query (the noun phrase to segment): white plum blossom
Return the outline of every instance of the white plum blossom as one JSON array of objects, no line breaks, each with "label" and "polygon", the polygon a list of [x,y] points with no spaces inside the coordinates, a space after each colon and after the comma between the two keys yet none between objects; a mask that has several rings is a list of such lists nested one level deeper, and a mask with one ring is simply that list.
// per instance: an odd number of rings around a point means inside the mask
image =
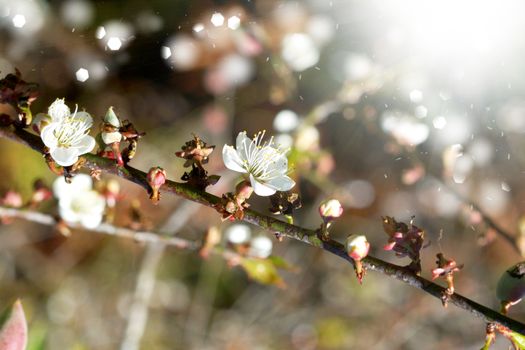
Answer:
[{"label": "white plum blossom", "polygon": [[282,150],[273,143],[273,136],[269,142],[262,142],[264,135],[264,131],[256,134],[253,140],[248,137],[245,132],[240,132],[237,137],[236,142],[236,148],[229,145],[224,145],[222,154],[224,163],[228,169],[245,174],[248,176],[255,193],[260,196],[268,196],[272,195],[278,191],[288,191],[296,184],[291,178],[287,176],[288,170],[288,161],[286,156],[287,150]]},{"label": "white plum blossom", "polygon": [[84,228],[93,229],[101,224],[105,208],[105,200],[103,196],[92,188],[92,180],[90,176],[83,174],[78,174],[72,179],[70,184],[66,183],[63,177],[57,178],[53,184],[53,191],[55,196],[59,202],[59,213],[61,218],[68,223],[80,223]]},{"label": "white plum blossom", "polygon": [[263,259],[267,258],[271,255],[273,246],[272,241],[268,237],[264,236],[259,236],[252,239],[250,243],[249,254],[251,256]]},{"label": "white plum blossom", "polygon": [[62,166],[70,166],[77,162],[80,155],[90,152],[95,146],[95,139],[88,134],[93,122],[92,118],[88,112],[75,110],[72,115],[68,106],[65,104],[63,99],[58,99],[48,108],[48,113],[52,121],[41,130],[41,137],[44,143],[49,149],[49,153],[56,163]]},{"label": "white plum blossom", "polygon": [[242,224],[234,224],[229,226],[225,233],[228,241],[233,244],[242,244],[246,243],[250,240],[251,236],[251,230],[249,226]]}]

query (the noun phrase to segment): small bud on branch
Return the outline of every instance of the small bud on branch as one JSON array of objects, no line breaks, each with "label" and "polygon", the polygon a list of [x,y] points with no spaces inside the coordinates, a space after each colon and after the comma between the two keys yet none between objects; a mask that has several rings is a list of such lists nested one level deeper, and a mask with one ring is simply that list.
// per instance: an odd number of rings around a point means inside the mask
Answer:
[{"label": "small bud on branch", "polygon": [[149,170],[147,176],[147,180],[150,187],[150,198],[154,204],[157,204],[160,199],[160,193],[159,189],[166,181],[167,174],[166,174],[165,170],[159,167],[154,167]]},{"label": "small bud on branch", "polygon": [[354,260],[355,264],[355,268],[356,276],[360,284],[362,284],[362,280],[366,272],[366,271],[362,265],[361,260],[365,258],[368,254],[370,247],[370,245],[365,235],[357,235],[353,234],[347,237],[345,246],[348,255]]}]

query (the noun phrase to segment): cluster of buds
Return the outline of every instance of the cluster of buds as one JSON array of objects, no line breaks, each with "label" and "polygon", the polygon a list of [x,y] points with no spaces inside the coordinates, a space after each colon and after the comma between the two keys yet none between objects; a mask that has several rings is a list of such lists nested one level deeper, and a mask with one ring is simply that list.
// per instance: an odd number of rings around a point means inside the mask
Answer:
[{"label": "cluster of buds", "polygon": [[[38,91],[38,85],[34,83],[28,83],[21,78],[21,74],[17,69],[15,74],[9,74],[0,80],[0,104],[9,104],[14,108],[18,115],[17,123],[25,127],[30,125],[32,121],[32,115],[30,109],[31,103],[35,101],[39,94]],[[8,124],[11,119],[5,118],[7,120],[2,120],[3,124]]]},{"label": "cluster of buds", "polygon": [[365,235],[357,235],[353,234],[347,237],[345,245],[347,253],[355,262],[355,269],[356,275],[360,284],[362,284],[362,280],[366,272],[362,264],[361,260],[365,258],[368,254],[370,247],[370,245]]},{"label": "cluster of buds", "polygon": [[160,199],[160,192],[159,190],[161,186],[165,184],[167,175],[165,170],[159,167],[154,167],[149,170],[147,177],[147,181],[150,187],[149,195],[150,193],[150,198],[154,204],[157,204]]},{"label": "cluster of buds", "polygon": [[0,205],[12,208],[20,208],[24,207],[35,208],[41,203],[52,198],[53,194],[49,187],[40,179],[39,179],[34,182],[33,187],[33,191],[30,198],[28,202],[24,203],[23,199],[20,193],[12,190],[7,191],[4,196],[0,198]]},{"label": "cluster of buds", "polygon": [[221,178],[217,175],[208,176],[208,172],[204,169],[203,165],[207,163],[210,155],[216,146],[207,145],[207,143],[201,140],[196,134],[193,139],[185,143],[181,148],[182,150],[175,153],[177,157],[185,159],[184,167],[192,167],[191,171],[184,173],[181,179],[193,187],[203,190],[208,186],[213,185]]},{"label": "cluster of buds", "polygon": [[421,272],[421,266],[420,253],[421,249],[427,247],[423,245],[424,241],[424,231],[414,225],[412,220],[409,225],[401,222],[397,222],[393,217],[382,217],[384,230],[389,237],[388,242],[384,247],[385,250],[394,251],[397,257],[409,257],[411,262],[408,268],[416,274],[419,275]]},{"label": "cluster of buds", "polygon": [[235,193],[231,193],[223,194],[220,204],[215,207],[222,215],[222,220],[228,220],[232,221],[236,220],[242,220],[244,217],[244,210],[250,206],[247,201],[253,193],[253,189],[249,181],[242,181],[236,186]]},{"label": "cluster of buds", "polygon": [[249,226],[242,224],[233,224],[226,230],[226,236],[229,248],[230,248],[243,257],[247,257],[261,259],[266,259],[272,254],[273,244],[271,239],[264,235],[260,235],[253,237]]},{"label": "cluster of buds", "polygon": [[328,231],[333,221],[338,218],[343,214],[343,208],[340,202],[336,199],[330,199],[322,202],[318,208],[320,216],[323,220],[320,230],[321,239],[325,241],[329,239],[329,233]]},{"label": "cluster of buds", "polygon": [[[115,113],[112,106],[110,107],[105,116],[101,125],[100,141],[110,149],[101,152],[104,157],[116,160],[119,166],[123,166],[129,162],[135,155],[138,143],[138,139],[144,135],[144,133],[139,133],[132,124],[128,121],[121,122]],[[123,140],[128,142],[128,146],[122,153],[120,150],[120,144]],[[107,147],[101,147],[102,150]]]},{"label": "cluster of buds", "polygon": [[182,151],[179,151],[175,153],[177,157],[182,158],[186,160],[184,167],[188,167],[194,164],[199,167],[202,168],[203,165],[207,163],[210,155],[214,151],[215,145],[209,146],[196,135],[192,135],[194,136],[193,140],[188,141],[181,147]]},{"label": "cluster of buds", "polygon": [[442,253],[438,253],[436,257],[437,257],[437,262],[436,260],[437,268],[431,270],[432,276],[432,281],[440,277],[444,277],[447,283],[447,288],[443,294],[441,298],[444,307],[447,307],[448,301],[454,292],[454,285],[453,276],[454,272],[460,271],[463,267],[463,265],[458,265],[454,259],[446,259]]}]

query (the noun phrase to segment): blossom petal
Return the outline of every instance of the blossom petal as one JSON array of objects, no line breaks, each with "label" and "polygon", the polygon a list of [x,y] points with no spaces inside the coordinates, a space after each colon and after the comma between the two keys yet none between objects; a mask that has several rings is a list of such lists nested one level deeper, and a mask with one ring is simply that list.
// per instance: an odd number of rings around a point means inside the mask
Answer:
[{"label": "blossom petal", "polygon": [[120,132],[116,131],[114,132],[103,132],[101,133],[101,137],[104,143],[107,144],[111,144],[115,142],[120,142],[122,138],[122,134]]},{"label": "blossom petal", "polygon": [[244,149],[244,145],[247,144],[251,143],[253,141],[246,135],[248,134],[244,131],[239,133],[236,139],[236,148],[239,152],[242,149]]},{"label": "blossom petal", "polygon": [[60,218],[69,223],[76,223],[80,221],[80,217],[78,213],[73,210],[72,210],[71,206],[72,198],[70,197],[64,197],[59,200],[59,212]]},{"label": "blossom petal", "polygon": [[[269,158],[267,169],[266,167],[267,172],[273,173],[276,172],[280,174],[286,174],[288,171],[288,160],[285,154],[281,154],[277,151],[275,150],[274,152],[265,156]],[[273,150],[275,149],[270,149]]]},{"label": "blossom petal", "polygon": [[74,194],[77,193],[91,190],[93,185],[93,180],[89,175],[85,174],[77,174],[71,179],[71,183],[67,184],[63,176],[57,177],[53,184],[53,192],[56,198],[58,198],[61,202],[64,197],[68,196],[69,197]]},{"label": "blossom petal", "polygon": [[89,124],[91,128],[91,126],[93,123],[93,119],[89,113],[84,111],[80,111],[75,114],[73,119],[77,120],[81,120],[87,124]]},{"label": "blossom petal", "polygon": [[243,161],[240,157],[238,153],[233,147],[228,145],[224,145],[222,154],[223,156],[223,161],[226,167],[231,170],[242,173],[246,173],[247,172],[243,165]]},{"label": "blossom petal", "polygon": [[50,106],[48,109],[48,113],[54,122],[56,121],[60,121],[67,117],[71,114],[69,107],[65,104],[64,99],[56,99]]},{"label": "blossom petal", "polygon": [[58,144],[57,139],[54,134],[55,129],[58,124],[56,123],[51,123],[43,128],[41,131],[41,138],[44,143],[48,148],[52,149],[56,148]]},{"label": "blossom petal", "polygon": [[250,182],[253,188],[255,193],[260,196],[268,196],[272,195],[276,193],[276,190],[270,187],[269,187],[262,183],[257,180],[250,173]]},{"label": "blossom petal", "polygon": [[289,177],[285,175],[283,175],[266,181],[266,184],[279,191],[287,191],[294,187],[295,186],[295,182]]},{"label": "blossom petal", "polygon": [[74,148],[70,148],[59,147],[52,149],[50,152],[51,157],[56,161],[56,163],[62,166],[70,166],[74,164],[78,159],[78,151]]},{"label": "blossom petal", "polygon": [[102,213],[91,213],[87,215],[82,215],[80,218],[80,222],[83,227],[90,229],[94,229],[99,226],[102,221]]},{"label": "blossom petal", "polygon": [[80,155],[90,152],[95,148],[96,142],[94,138],[89,135],[85,135],[77,141],[71,148],[72,148],[76,149],[77,154]]}]

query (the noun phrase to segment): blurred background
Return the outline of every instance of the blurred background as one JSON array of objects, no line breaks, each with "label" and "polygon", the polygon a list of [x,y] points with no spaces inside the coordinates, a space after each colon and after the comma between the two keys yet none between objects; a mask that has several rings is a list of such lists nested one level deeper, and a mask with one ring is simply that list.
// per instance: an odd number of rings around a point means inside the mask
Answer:
[{"label": "blurred background", "polygon": [[[423,228],[431,245],[423,251],[423,276],[429,278],[438,251],[466,266],[456,277],[456,291],[496,309],[495,287],[500,273],[523,258],[525,235],[523,176],[525,171],[525,42],[521,38],[525,24],[520,18],[525,6],[520,1],[428,0],[224,1],[152,0],[102,1],[74,0],[62,1],[0,0],[0,72],[4,75],[19,68],[25,80],[40,83],[41,96],[32,106],[33,113],[42,112],[57,98],[65,98],[71,109],[77,104],[95,116],[95,130],[109,106],[146,134],[131,165],[144,170],[159,164],[176,181],[184,172],[183,161],[173,155],[195,133],[209,144],[217,145],[206,170],[224,177],[208,191],[218,195],[232,190],[238,178],[224,167],[220,154],[224,144],[232,144],[238,132],[266,130],[285,148],[290,148],[289,158],[303,205],[295,214],[295,223],[310,228],[319,227],[318,204],[326,198],[339,198],[346,212],[333,226],[332,237],[343,241],[351,233],[367,234],[374,255],[397,264],[409,264],[382,249],[388,238],[382,229],[381,215],[393,216]],[[328,254],[296,242],[275,240],[272,235],[249,225],[222,223],[215,211],[167,195],[154,207],[140,187],[118,180],[121,195],[116,205],[115,224],[129,227],[133,200],[139,202],[144,226],[154,231],[200,241],[211,225],[223,233],[222,247],[263,235],[272,239],[272,254],[283,258],[294,268],[279,270],[284,284],[267,286],[249,279],[243,270],[215,254],[204,260],[199,254],[76,230],[66,238],[57,229],[18,220],[0,227],[0,304],[5,305],[22,296],[30,327],[30,349],[428,349],[445,348],[479,349],[483,343],[485,324],[453,306],[443,309],[440,301],[399,282],[371,272],[360,287],[349,264]],[[0,195],[12,189],[29,198],[34,180],[41,178],[51,185],[55,178],[38,154],[8,140],[0,140]],[[474,204],[516,238],[517,250],[501,238],[470,203]],[[268,198],[251,198],[254,208],[268,214]],[[513,307],[511,317],[525,321],[523,306]],[[55,215],[55,202],[38,208]],[[506,349],[508,344],[500,339],[494,348]]]}]

